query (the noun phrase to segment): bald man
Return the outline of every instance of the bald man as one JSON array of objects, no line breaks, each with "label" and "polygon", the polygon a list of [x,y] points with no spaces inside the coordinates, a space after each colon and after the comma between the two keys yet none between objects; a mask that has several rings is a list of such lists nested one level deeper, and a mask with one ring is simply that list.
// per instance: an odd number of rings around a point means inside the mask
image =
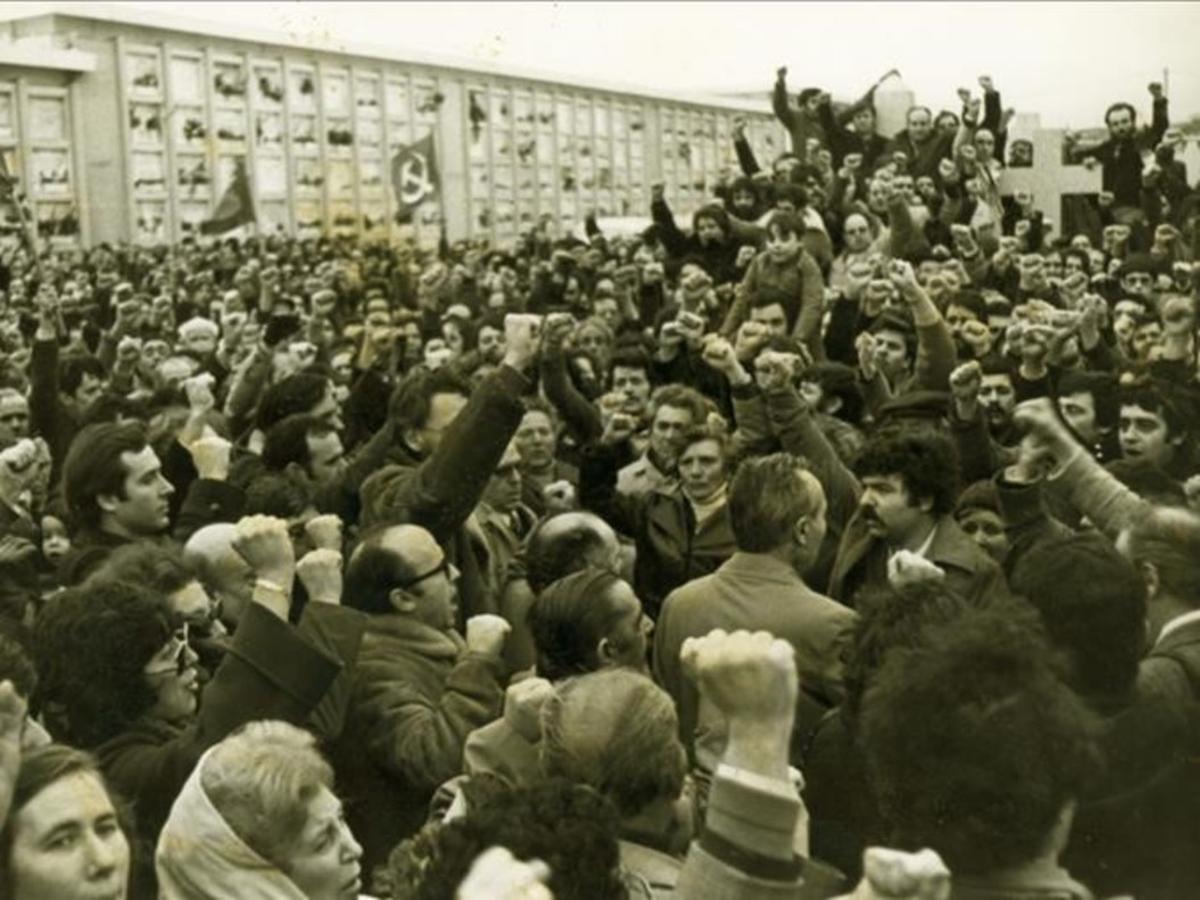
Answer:
[{"label": "bald man", "polygon": [[201,581],[211,597],[221,605],[221,621],[230,631],[234,630],[253,593],[255,576],[251,568],[232,546],[237,526],[232,523],[216,523],[197,530],[184,546],[184,562]]},{"label": "bald man", "polygon": [[470,732],[500,716],[507,673],[502,657],[508,624],[496,615],[478,615],[467,620],[465,638],[457,632],[459,571],[428,530],[415,525],[390,525],[366,533],[350,556],[345,575],[343,606],[356,611],[360,630],[356,659],[339,688],[348,696],[344,727],[329,751],[353,831],[363,845],[366,872],[385,861],[392,847],[422,826],[435,788],[462,772],[463,745]]},{"label": "bald man", "polygon": [[589,566],[608,570],[631,582],[633,567],[632,546],[622,544],[613,528],[599,516],[589,512],[573,511],[554,514],[540,521],[528,535],[522,556],[510,566],[509,577],[500,594],[500,612],[513,628],[505,647],[505,659],[512,672],[531,668],[536,660],[534,643],[526,621],[529,609],[535,597],[550,584]]}]

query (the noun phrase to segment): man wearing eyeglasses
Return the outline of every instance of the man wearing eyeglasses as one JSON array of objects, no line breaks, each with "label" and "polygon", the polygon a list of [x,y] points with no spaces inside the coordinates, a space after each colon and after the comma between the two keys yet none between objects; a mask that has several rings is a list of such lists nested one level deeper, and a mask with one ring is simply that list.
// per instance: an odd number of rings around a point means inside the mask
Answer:
[{"label": "man wearing eyeglasses", "polygon": [[344,724],[330,751],[353,833],[363,845],[365,870],[385,861],[390,849],[422,825],[435,788],[462,771],[463,746],[469,733],[500,716],[507,671],[501,657],[510,626],[502,617],[484,614],[467,619],[464,638],[454,629],[458,617],[460,572],[428,530],[414,525],[392,525],[369,531],[353,552],[346,569],[343,605],[359,612],[351,623],[309,622],[306,628],[327,630],[324,639],[343,644],[328,628],[357,631],[358,657],[330,693],[318,714],[323,721],[344,716]]},{"label": "man wearing eyeglasses", "polygon": [[509,314],[505,319],[505,352],[503,364],[474,389],[445,370],[412,372],[397,388],[389,403],[389,419],[397,441],[391,451],[392,464],[374,473],[361,487],[362,526],[410,523],[426,528],[460,571],[461,622],[472,613],[496,611],[498,601],[488,590],[486,575],[477,558],[467,525],[525,412],[519,398],[531,388],[525,373],[533,367],[538,355],[540,316]]}]

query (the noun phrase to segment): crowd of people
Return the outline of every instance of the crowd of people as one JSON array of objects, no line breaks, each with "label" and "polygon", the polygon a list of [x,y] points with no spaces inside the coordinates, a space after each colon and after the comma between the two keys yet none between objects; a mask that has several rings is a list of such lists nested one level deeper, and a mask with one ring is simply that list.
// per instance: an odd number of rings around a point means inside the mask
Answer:
[{"label": "crowd of people", "polygon": [[737,128],[739,174],[681,228],[657,185],[644,233],[607,236],[590,218],[585,241],[543,224],[510,247],[444,240],[439,248],[267,235],[160,247],[9,248],[0,264],[0,894],[13,900],[475,898],[1036,898],[1182,900],[1199,888],[1200,738],[1199,190],[1190,188],[1159,84],[1147,126],[1129,102],[1110,107],[1104,143],[1064,151],[1103,170],[1094,233],[1058,234],[1027,193],[1006,194],[1005,169],[1032,164],[989,77],[952,112],[912,107],[898,136],[877,134],[872,92],[844,109],[815,87],[792,99],[780,68],[774,104],[794,146],[763,171]]}]

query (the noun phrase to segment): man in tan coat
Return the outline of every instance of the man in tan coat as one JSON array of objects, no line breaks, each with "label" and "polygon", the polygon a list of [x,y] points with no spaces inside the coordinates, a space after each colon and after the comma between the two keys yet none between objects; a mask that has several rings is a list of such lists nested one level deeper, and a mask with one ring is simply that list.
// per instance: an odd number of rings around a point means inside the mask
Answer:
[{"label": "man in tan coat", "polygon": [[[690,747],[695,730],[707,733],[694,686],[683,677],[679,654],[686,638],[707,635],[712,629],[766,631],[792,644],[804,689],[802,702],[812,712],[835,704],[841,696],[840,647],[857,616],[851,610],[809,588],[801,576],[815,558],[825,533],[826,503],[820,482],[791,454],[779,453],[743,462],[730,488],[729,508],[738,551],[713,574],[685,584],[668,596],[657,626],[654,656],[655,676],[677,702],[682,740]],[[695,752],[705,756],[698,745]]]}]

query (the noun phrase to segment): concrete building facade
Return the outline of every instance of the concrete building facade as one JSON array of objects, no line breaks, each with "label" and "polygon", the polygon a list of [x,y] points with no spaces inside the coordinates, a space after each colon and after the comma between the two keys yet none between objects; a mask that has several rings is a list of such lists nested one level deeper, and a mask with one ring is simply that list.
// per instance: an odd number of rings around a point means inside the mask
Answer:
[{"label": "concrete building facade", "polygon": [[[249,174],[260,230],[299,234],[358,233],[370,237],[437,236],[443,225],[451,239],[481,235],[503,243],[547,216],[565,228],[576,227],[591,209],[602,217],[647,216],[650,184],[663,181],[676,214],[686,215],[709,196],[723,172],[737,172],[730,131],[735,117],[747,118],[751,145],[765,165],[786,148],[786,137],[763,102],[665,93],[623,85],[577,82],[509,69],[487,69],[457,60],[379,47],[321,46],[283,34],[220,27],[99,4],[55,4],[47,8],[21,7],[21,17],[0,23],[0,156],[27,195],[41,238],[55,242],[159,244],[195,234],[199,223],[210,216],[240,159]],[[442,200],[423,204],[409,222],[399,222],[391,168],[398,149],[432,134],[436,148]],[[12,212],[0,228],[13,233]]]}]

